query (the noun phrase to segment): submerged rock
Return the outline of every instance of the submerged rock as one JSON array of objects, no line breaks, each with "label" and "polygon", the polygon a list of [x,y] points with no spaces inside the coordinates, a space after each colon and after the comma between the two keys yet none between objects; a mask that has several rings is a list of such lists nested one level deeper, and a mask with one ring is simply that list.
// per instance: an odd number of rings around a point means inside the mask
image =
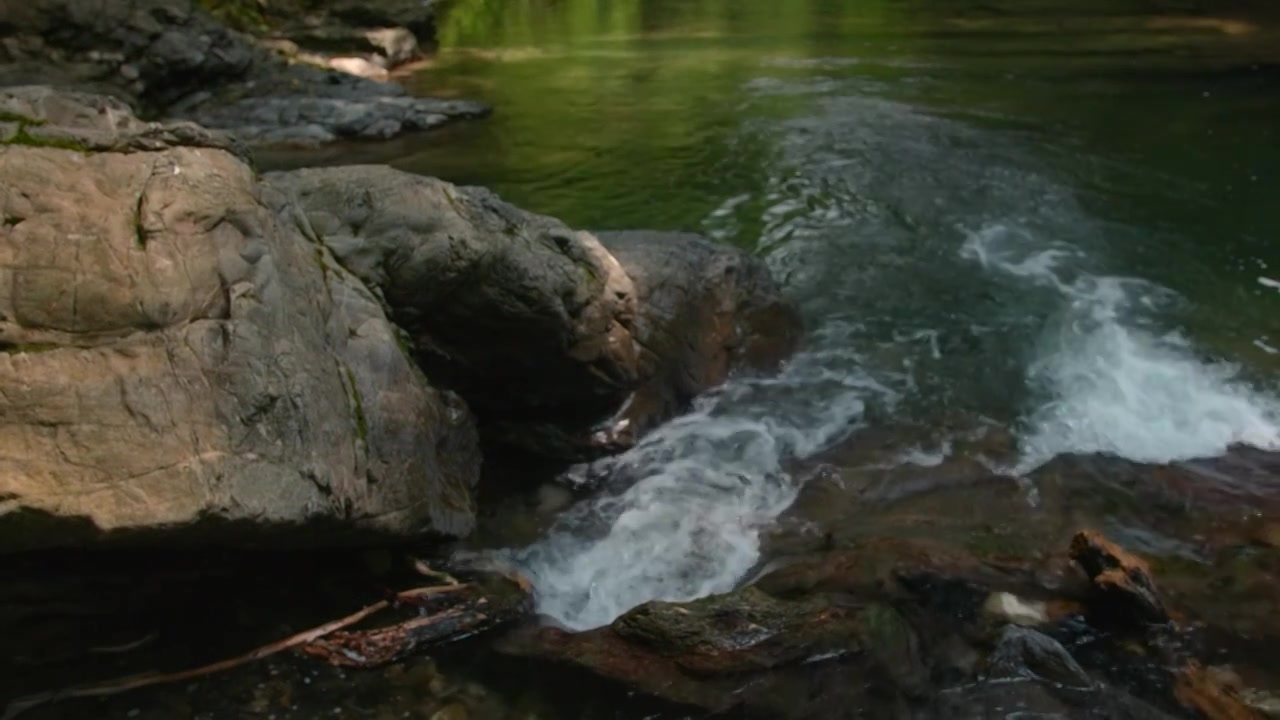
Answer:
[{"label": "submerged rock", "polygon": [[754,589],[684,603],[651,602],[630,611],[608,627],[576,634],[553,628],[526,628],[507,637],[498,645],[503,652],[518,656],[550,659],[575,665],[668,700],[720,713],[743,702],[743,692],[754,695],[760,672],[859,651],[863,646],[857,608],[841,608],[821,598],[798,602],[778,600]]},{"label": "submerged rock", "polygon": [[1091,688],[1094,684],[1093,680],[1060,643],[1044,634],[1028,628],[1010,625],[1003,630],[988,663],[987,671],[992,678],[1001,679],[1027,678],[1045,680],[1069,687],[1080,688]]},{"label": "submerged rock", "polygon": [[22,123],[41,134],[0,148],[0,392],[0,423],[0,551],[112,541],[332,545],[377,537],[467,534],[474,522],[473,488],[479,473],[478,441],[469,411],[461,399],[433,388],[401,348],[398,336],[374,295],[320,246],[298,232],[286,204],[276,201],[243,161],[209,141],[204,148],[179,144],[188,130],[142,124],[109,100],[86,101],[82,96],[18,93],[0,99],[6,108],[21,107]]},{"label": "submerged rock", "polygon": [[[710,710],[763,718],[841,718],[853,716],[935,718],[1018,716],[1140,719],[1260,717],[1274,682],[1276,555],[1264,532],[1276,507],[1273,477],[1280,455],[1238,450],[1222,459],[1175,465],[1144,465],[1106,457],[1064,457],[1019,482],[956,458],[935,467],[818,467],[779,531],[792,537],[770,541],[748,589],[692,603],[651,603],[628,613],[608,627],[575,635],[549,629],[515,637],[507,649],[527,657],[550,658],[618,681],[645,693]],[[810,644],[813,654],[763,650],[800,647],[813,640],[801,624],[775,623],[777,608],[830,608],[831,644]],[[1083,527],[1108,526],[1128,547],[1141,548],[1147,561]],[[1204,484],[1212,476],[1231,478],[1226,487]],[[754,645],[744,627],[768,639]]]}]

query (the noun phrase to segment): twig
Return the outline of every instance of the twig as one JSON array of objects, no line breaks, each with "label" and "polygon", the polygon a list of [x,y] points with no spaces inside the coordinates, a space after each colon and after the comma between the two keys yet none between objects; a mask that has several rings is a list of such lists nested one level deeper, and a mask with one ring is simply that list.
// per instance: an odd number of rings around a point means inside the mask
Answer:
[{"label": "twig", "polygon": [[112,646],[102,646],[89,648],[88,653],[108,654],[124,653],[144,646],[157,638],[159,634],[152,632],[137,640],[130,642]]},{"label": "twig", "polygon": [[239,656],[191,669],[170,673],[144,673],[101,683],[36,694],[14,700],[9,704],[0,720],[11,720],[23,712],[46,703],[74,698],[105,697],[144,687],[181,681],[208,675],[240,666],[315,640],[356,623],[390,606],[390,601],[383,600],[368,606],[350,615],[261,647]]},{"label": "twig", "polygon": [[435,570],[422,559],[412,558],[412,566],[415,571],[424,576],[442,579],[447,585],[460,585],[459,581],[451,575],[445,572]]}]

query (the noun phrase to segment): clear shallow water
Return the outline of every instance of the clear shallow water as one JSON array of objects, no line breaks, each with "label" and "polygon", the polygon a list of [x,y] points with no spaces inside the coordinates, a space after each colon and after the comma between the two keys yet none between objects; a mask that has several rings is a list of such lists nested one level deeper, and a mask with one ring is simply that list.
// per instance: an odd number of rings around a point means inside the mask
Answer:
[{"label": "clear shallow water", "polygon": [[379,148],[343,149],[341,160],[378,160],[459,182],[489,185],[514,202],[585,228],[693,229],[760,254],[803,309],[810,330],[805,351],[777,378],[739,378],[602,470],[610,479],[601,493],[567,511],[544,540],[502,554],[535,580],[542,612],[572,628],[596,627],[646,599],[685,599],[731,589],[758,560],[760,530],[795,498],[794,463],[872,428],[890,426],[901,434],[901,461],[939,463],[961,437],[998,429],[1016,440],[1012,455],[982,458],[993,467],[1022,474],[1060,453],[1101,451],[1151,463],[1220,454],[1233,442],[1280,448],[1280,406],[1275,354],[1280,341],[1280,24],[1253,9],[1211,17],[1186,4],[984,3],[599,0],[456,0],[442,29],[442,56],[412,82],[421,92],[485,98],[498,108],[491,120]]}]

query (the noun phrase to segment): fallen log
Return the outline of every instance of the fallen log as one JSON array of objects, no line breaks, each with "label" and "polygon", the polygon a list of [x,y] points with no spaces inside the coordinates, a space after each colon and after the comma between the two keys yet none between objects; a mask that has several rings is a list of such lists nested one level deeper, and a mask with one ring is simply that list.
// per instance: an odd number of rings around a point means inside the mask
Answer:
[{"label": "fallen log", "polygon": [[302,652],[325,660],[334,666],[368,668],[381,666],[407,657],[420,646],[467,637],[485,628],[490,618],[483,613],[470,610],[449,609],[443,612],[372,630],[334,633],[328,637],[312,641],[301,648]]}]

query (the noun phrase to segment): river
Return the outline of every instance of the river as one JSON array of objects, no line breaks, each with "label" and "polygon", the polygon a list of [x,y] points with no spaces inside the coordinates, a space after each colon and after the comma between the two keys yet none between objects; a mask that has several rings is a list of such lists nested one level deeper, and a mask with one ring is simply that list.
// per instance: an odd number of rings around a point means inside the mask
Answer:
[{"label": "river", "polygon": [[829,0],[455,0],[441,29],[442,50],[410,83],[423,94],[478,98],[496,105],[493,118],[383,145],[335,148],[324,160],[388,162],[403,169],[493,188],[511,202],[591,230],[646,228],[696,231],[761,255],[803,310],[807,331],[804,350],[776,377],[735,379],[608,466],[605,487],[520,543],[498,536],[478,541],[489,558],[513,565],[534,581],[542,614],[571,630],[598,627],[648,599],[686,600],[733,589],[761,560],[761,533],[796,499],[805,462],[870,433],[890,438],[867,464],[930,467],[962,458],[1019,477],[1066,453],[1104,453],[1149,464],[1221,456],[1235,443],[1280,450],[1280,21],[1260,7],[1206,9],[1192,2]]},{"label": "river", "polygon": [[[1023,2],[954,3],[737,0],[456,1],[441,30],[442,52],[411,84],[418,92],[480,98],[496,105],[492,119],[382,146],[335,150],[335,160],[388,161],[403,169],[491,187],[512,202],[590,229],[656,228],[697,231],[762,255],[804,310],[807,347],[778,378],[737,380],[621,459],[611,487],[562,516],[544,537],[503,554],[536,580],[542,612],[570,628],[598,627],[645,599],[688,599],[731,589],[759,559],[759,529],[791,503],[799,486],[785,467],[871,429],[893,428],[898,462],[935,463],[967,451],[994,469],[1022,475],[1063,452],[1105,452],[1148,463],[1219,455],[1233,443],[1280,448],[1280,392],[1276,380],[1280,308],[1280,24],[1254,13],[1207,15],[1186,4]],[[956,449],[965,438],[993,432],[1014,437],[1008,453]]]}]

